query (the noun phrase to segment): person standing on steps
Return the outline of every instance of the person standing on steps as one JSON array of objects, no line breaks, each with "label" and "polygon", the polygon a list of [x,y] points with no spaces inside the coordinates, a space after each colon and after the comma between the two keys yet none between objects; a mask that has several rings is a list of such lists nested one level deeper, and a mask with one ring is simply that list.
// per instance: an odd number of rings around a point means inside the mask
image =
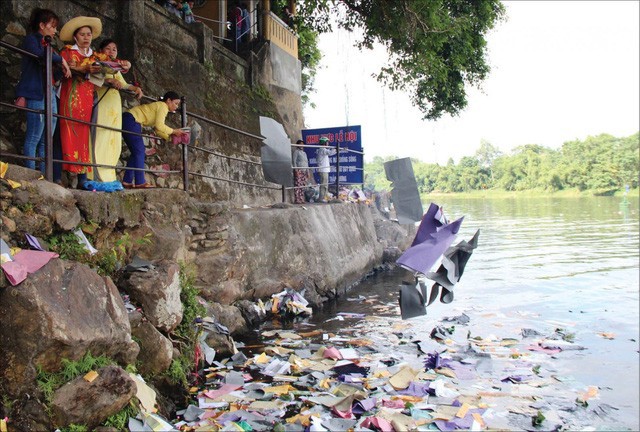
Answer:
[{"label": "person standing on steps", "polygon": [[[105,85],[96,89],[97,95],[97,100],[93,110],[93,118],[95,123],[117,129],[122,129],[122,100],[119,90],[128,90],[135,93],[137,99],[141,99],[143,93],[140,87],[129,84],[125,81],[120,71],[112,71],[105,74]],[[116,166],[120,157],[122,145],[122,133],[117,130],[112,130],[92,125],[91,134],[91,154],[93,162],[97,164]],[[98,55],[103,56],[106,61],[117,62],[121,64],[124,73],[132,67],[130,62],[123,60],[118,60],[118,47],[114,40],[107,38],[102,41],[99,47]],[[93,176],[93,180],[104,182],[112,182],[117,180],[115,168],[96,167]]]},{"label": "person standing on steps", "polygon": [[[31,33],[26,36],[23,43],[23,49],[38,57],[23,56],[21,66],[21,78],[15,90],[16,100],[16,105],[32,109],[44,110],[46,85],[43,79],[42,61],[44,61],[46,53],[44,37],[52,37],[56,34],[59,18],[54,12],[48,9],[35,8],[31,14],[29,26]],[[45,115],[37,113],[26,112],[27,123],[25,140],[23,150],[24,156],[44,158],[45,148]],[[57,81],[62,77],[71,78],[71,72],[65,59],[58,54],[54,52],[52,58],[53,65],[60,65],[62,69],[62,74],[56,73],[52,78],[55,82],[52,88],[52,112],[57,115],[58,109],[56,90]],[[36,162],[32,160],[26,160],[25,167],[36,170]],[[57,116],[52,118],[52,131],[56,129]],[[45,164],[43,160],[39,165],[40,170],[44,173],[45,169]]]},{"label": "person standing on steps", "polygon": [[328,137],[321,137],[319,140],[321,147],[316,150],[317,169],[320,179],[319,198],[320,202],[327,202],[328,182],[330,166],[329,156],[336,155],[336,150],[328,147],[329,141]]},{"label": "person standing on steps", "polygon": [[[294,203],[299,204],[303,204],[305,201],[304,189],[307,185],[310,175],[308,168],[309,167],[307,155],[302,147],[295,147],[293,155],[294,181]],[[295,144],[304,145],[303,141],[299,139]]]},{"label": "person standing on steps", "polygon": [[[95,84],[90,80],[91,75],[100,72],[101,67],[96,63],[98,59],[91,47],[92,40],[100,35],[102,31],[102,23],[99,18],[83,16],[79,16],[72,19],[63,26],[60,32],[60,39],[65,42],[75,42],[75,45],[66,45],[61,54],[68,64],[72,72],[71,78],[63,80],[60,95],[60,114],[69,117],[89,123],[91,119],[93,108]],[[63,159],[68,162],[90,163],[90,150],[89,146],[90,128],[89,124],[60,119],[60,133]],[[87,178],[87,173],[92,171],[90,166],[71,164],[63,164],[64,170],[77,175],[77,188],[82,190]]]}]

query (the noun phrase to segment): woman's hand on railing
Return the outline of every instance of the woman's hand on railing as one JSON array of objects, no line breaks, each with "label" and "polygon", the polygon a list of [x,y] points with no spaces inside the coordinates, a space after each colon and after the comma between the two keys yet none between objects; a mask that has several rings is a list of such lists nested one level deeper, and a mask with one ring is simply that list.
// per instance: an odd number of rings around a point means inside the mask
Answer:
[{"label": "woman's hand on railing", "polygon": [[135,95],[136,99],[140,100],[143,96],[143,92],[141,88],[137,86],[131,85],[128,86],[127,90],[133,92]]},{"label": "woman's hand on railing", "polygon": [[63,74],[65,78],[71,78],[72,73],[68,63],[67,62],[63,57],[61,65],[62,63]]},{"label": "woman's hand on railing", "polygon": [[123,88],[123,84],[119,81],[115,79],[110,78],[106,78],[108,79],[105,79],[105,83],[109,84],[112,87],[116,89],[120,90]]}]

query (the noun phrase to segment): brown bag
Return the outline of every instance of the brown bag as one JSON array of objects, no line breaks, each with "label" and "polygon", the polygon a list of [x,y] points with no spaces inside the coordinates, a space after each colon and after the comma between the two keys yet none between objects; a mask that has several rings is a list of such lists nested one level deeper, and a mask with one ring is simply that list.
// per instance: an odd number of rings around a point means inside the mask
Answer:
[{"label": "brown bag", "polygon": [[27,104],[26,99],[25,97],[19,97],[14,100],[14,105],[15,105],[22,108],[26,108]]}]

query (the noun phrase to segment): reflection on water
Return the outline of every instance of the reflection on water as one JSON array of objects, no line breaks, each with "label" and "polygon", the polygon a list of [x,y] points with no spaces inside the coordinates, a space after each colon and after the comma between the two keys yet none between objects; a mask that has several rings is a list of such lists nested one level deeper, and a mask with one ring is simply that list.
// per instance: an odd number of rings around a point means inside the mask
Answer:
[{"label": "reflection on water", "polygon": [[[639,230],[638,201],[633,199],[627,208],[620,208],[620,198],[606,197],[582,198],[537,198],[472,200],[446,197],[433,201],[443,206],[450,220],[466,216],[457,240],[470,238],[477,229],[481,230],[479,245],[470,260],[461,281],[455,288],[455,301],[448,305],[436,303],[429,307],[427,316],[416,318],[411,321],[426,334],[444,317],[467,313],[476,326],[474,330],[505,337],[519,337],[521,328],[533,328],[546,335],[561,327],[575,334],[575,342],[588,349],[580,352],[565,352],[553,362],[560,375],[569,376],[575,381],[575,389],[598,385],[601,400],[619,409],[616,415],[622,425],[638,431],[639,389],[640,384],[638,351],[639,329]],[[350,296],[374,296],[395,308],[390,311],[398,316],[397,289],[402,279],[412,277],[404,269],[378,274],[364,281],[336,303],[328,305],[313,316],[312,321],[329,332],[339,322],[324,322],[338,312],[374,313],[366,303],[347,301]],[[612,340],[601,337],[602,332],[616,335]]]},{"label": "reflection on water", "polygon": [[[451,217],[467,215],[460,236],[469,237],[477,227],[481,229],[480,245],[470,260],[460,285],[456,289],[456,308],[474,307],[483,310],[498,310],[506,314],[518,311],[538,314],[543,322],[564,324],[575,332],[577,341],[589,349],[578,358],[572,358],[563,365],[577,379],[587,385],[599,385],[610,404],[621,408],[621,417],[628,416],[628,425],[638,428],[639,392],[640,385],[638,351],[639,327],[639,231],[638,200],[631,200],[629,207],[620,206],[621,198],[605,197],[572,199],[553,198],[484,200],[466,200],[446,198],[439,202]],[[599,332],[613,332],[616,339],[608,340],[598,336]]]}]

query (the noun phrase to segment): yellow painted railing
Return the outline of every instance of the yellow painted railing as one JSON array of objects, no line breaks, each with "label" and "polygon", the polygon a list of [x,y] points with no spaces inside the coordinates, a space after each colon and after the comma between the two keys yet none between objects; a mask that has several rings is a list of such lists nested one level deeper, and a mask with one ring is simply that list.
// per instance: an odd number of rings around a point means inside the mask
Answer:
[{"label": "yellow painted railing", "polygon": [[297,59],[298,57],[298,36],[279,18],[274,13],[270,13],[265,16],[265,38],[269,40],[284,50]]}]

